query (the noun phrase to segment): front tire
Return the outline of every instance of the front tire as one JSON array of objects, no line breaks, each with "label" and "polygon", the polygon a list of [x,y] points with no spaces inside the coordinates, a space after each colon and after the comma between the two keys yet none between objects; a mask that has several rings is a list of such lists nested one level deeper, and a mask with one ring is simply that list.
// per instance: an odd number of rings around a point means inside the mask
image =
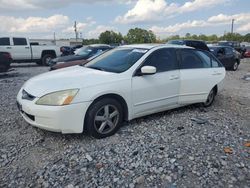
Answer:
[{"label": "front tire", "polygon": [[50,54],[45,54],[42,58],[42,65],[47,66],[49,65],[49,61],[51,61],[54,57],[55,59],[54,55]]},{"label": "front tire", "polygon": [[104,98],[93,103],[90,107],[86,114],[85,125],[88,133],[95,138],[100,139],[100,138],[104,138],[112,135],[116,133],[119,129],[122,123],[123,119],[123,113],[121,104],[118,101],[111,98]]},{"label": "front tire", "polygon": [[207,98],[206,102],[203,103],[204,108],[205,107],[208,107],[212,105],[214,101],[216,94],[216,92],[214,88],[210,91],[210,92]]}]

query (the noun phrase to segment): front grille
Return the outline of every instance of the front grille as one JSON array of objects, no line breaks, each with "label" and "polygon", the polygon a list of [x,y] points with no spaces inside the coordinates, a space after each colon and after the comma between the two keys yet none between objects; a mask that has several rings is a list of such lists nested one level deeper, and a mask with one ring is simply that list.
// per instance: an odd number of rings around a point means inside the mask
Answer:
[{"label": "front grille", "polygon": [[29,101],[33,101],[35,98],[36,97],[30,94],[24,90],[22,90],[22,99],[29,100]]}]

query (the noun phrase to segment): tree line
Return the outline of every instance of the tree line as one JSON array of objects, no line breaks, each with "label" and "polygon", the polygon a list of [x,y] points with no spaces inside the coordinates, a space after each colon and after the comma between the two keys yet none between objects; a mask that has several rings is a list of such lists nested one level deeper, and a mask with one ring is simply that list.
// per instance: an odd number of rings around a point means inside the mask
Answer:
[{"label": "tree line", "polygon": [[222,36],[217,36],[216,34],[210,35],[206,35],[202,34],[198,35],[188,33],[187,32],[185,36],[176,35],[170,36],[164,39],[157,39],[156,35],[150,30],[147,30],[139,28],[133,28],[135,29],[130,29],[127,34],[123,36],[120,32],[111,31],[107,31],[103,32],[99,35],[98,39],[83,39],[83,44],[85,45],[97,43],[109,44],[113,45],[126,44],[133,44],[138,43],[136,44],[145,43],[164,43],[170,40],[187,39],[191,39],[207,41],[213,43],[224,40],[229,41],[250,42],[250,33],[246,34],[247,35],[242,35],[238,33],[226,33]]},{"label": "tree line", "polygon": [[120,32],[108,31],[106,31],[100,34],[98,38],[99,39],[83,39],[83,44],[86,45],[96,43],[111,44],[115,45],[122,44],[133,44],[138,43],[136,44],[145,43],[154,43],[157,41],[156,36],[152,31],[139,28],[133,28],[135,29],[130,29],[127,34],[128,35],[123,36]]},{"label": "tree line", "polygon": [[165,41],[171,40],[186,39],[191,39],[207,41],[213,43],[213,42],[224,41],[233,41],[246,42],[250,42],[250,33],[246,34],[247,35],[242,35],[238,33],[226,33],[222,36],[217,36],[216,34],[210,35],[203,35],[205,34],[197,35],[188,33],[183,37],[182,37],[178,35],[171,36],[165,39]]}]

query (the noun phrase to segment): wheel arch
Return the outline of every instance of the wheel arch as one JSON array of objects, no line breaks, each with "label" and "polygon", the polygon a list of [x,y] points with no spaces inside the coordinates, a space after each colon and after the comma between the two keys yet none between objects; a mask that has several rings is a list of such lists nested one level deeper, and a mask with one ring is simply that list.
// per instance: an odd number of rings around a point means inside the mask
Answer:
[{"label": "wheel arch", "polygon": [[49,54],[54,56],[55,58],[56,56],[56,52],[53,50],[43,50],[41,56],[41,58],[46,55]]},{"label": "wheel arch", "polygon": [[218,92],[218,88],[217,83],[213,88],[215,90],[215,94],[216,96]]},{"label": "wheel arch", "polygon": [[[109,94],[104,94],[95,98],[89,106],[86,112],[86,114],[87,114],[91,106],[96,103],[96,102],[105,98],[111,98],[116,100],[121,104],[123,112],[123,119],[127,121],[128,119],[129,112],[128,109],[128,105],[124,98],[121,95],[113,93],[107,93]],[[84,123],[85,125],[86,120],[86,116],[85,114]],[[84,126],[84,131],[86,128],[86,126]]]}]

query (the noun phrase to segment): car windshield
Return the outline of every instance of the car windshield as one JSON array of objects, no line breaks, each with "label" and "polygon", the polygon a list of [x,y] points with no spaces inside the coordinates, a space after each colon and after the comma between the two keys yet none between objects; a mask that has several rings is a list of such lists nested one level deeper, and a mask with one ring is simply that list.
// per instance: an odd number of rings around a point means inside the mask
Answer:
[{"label": "car windshield", "polygon": [[127,48],[118,48],[109,51],[99,56],[91,61],[85,65],[85,67],[110,72],[120,73],[125,71],[127,70],[133,65],[148,51],[147,49]]},{"label": "car windshield", "polygon": [[75,51],[75,55],[86,56],[90,54],[94,51],[94,48],[89,46],[85,47],[83,47],[78,49]]},{"label": "car windshield", "polygon": [[232,43],[230,42],[220,42],[217,44],[227,46],[232,46]]},{"label": "car windshield", "polygon": [[234,47],[240,47],[240,43],[236,42],[219,42],[219,45],[227,46]]}]

